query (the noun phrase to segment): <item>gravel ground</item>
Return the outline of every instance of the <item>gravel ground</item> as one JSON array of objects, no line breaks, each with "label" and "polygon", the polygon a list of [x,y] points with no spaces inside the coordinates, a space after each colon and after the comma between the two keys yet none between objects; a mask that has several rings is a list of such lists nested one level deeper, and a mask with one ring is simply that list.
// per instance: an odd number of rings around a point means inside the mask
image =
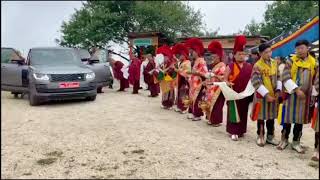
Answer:
[{"label": "gravel ground", "polygon": [[[225,125],[218,127],[207,126],[206,121],[195,122],[187,120],[186,116],[172,111],[160,109],[160,98],[148,98],[148,91],[140,91],[140,95],[131,95],[131,88],[124,92],[116,92],[116,89],[104,89],[105,93],[98,95],[96,101],[92,102],[81,101],[55,102],[36,107],[29,106],[27,98],[21,99],[14,99],[10,93],[1,91],[1,178],[291,178],[319,178],[319,163],[313,163],[309,160],[313,152],[314,132],[308,125],[304,126],[302,141],[307,150],[306,154],[298,154],[289,147],[283,151],[278,151],[274,146],[268,145],[262,148],[255,144],[256,132],[256,124],[250,120],[247,134],[237,142],[231,141],[225,130]],[[276,125],[276,138],[280,140],[280,126]]]}]

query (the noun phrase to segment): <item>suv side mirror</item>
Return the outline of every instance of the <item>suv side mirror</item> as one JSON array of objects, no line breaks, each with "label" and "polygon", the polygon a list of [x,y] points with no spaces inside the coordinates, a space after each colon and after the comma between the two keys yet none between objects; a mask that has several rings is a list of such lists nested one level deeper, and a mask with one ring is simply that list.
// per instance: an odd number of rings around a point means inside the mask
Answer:
[{"label": "suv side mirror", "polygon": [[99,60],[97,59],[88,59],[88,63],[90,64],[99,63]]},{"label": "suv side mirror", "polygon": [[12,59],[11,62],[16,63],[19,65],[24,65],[25,64],[25,60],[23,59]]},{"label": "suv side mirror", "polygon": [[81,58],[82,63],[83,62],[85,62],[89,61],[89,58]]}]

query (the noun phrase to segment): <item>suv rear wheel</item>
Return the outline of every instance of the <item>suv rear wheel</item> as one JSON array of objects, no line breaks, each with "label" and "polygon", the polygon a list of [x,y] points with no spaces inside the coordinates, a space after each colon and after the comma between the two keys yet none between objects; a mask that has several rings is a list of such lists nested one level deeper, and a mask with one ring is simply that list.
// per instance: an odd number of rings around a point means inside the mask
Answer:
[{"label": "suv rear wheel", "polygon": [[16,92],[12,92],[10,93],[14,95],[14,98],[18,98],[18,95],[21,94]]}]

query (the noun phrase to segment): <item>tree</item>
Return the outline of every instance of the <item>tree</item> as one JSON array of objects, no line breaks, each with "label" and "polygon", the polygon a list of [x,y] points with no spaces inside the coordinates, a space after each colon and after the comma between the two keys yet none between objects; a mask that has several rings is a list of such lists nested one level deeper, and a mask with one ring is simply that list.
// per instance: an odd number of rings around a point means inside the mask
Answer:
[{"label": "tree", "polygon": [[217,36],[219,32],[220,28],[215,29],[217,30],[212,31],[211,29],[209,30],[205,30],[204,32],[200,32],[198,35],[200,36],[213,37]]},{"label": "tree", "polygon": [[170,42],[174,41],[178,34],[182,35],[193,36],[198,35],[202,27],[202,15],[200,11],[196,11],[186,3],[179,1],[88,1],[83,3],[83,7],[75,12],[72,16],[69,22],[63,22],[61,28],[62,36],[59,45],[73,47],[89,48],[94,46],[101,47],[106,47],[108,43],[112,41],[116,43],[128,43],[128,33],[133,32],[143,32],[156,31],[164,33],[168,38]]},{"label": "tree", "polygon": [[245,27],[245,30],[244,31],[240,31],[240,33],[245,35],[250,36],[259,35],[261,30],[261,24],[256,22],[253,18],[250,23],[251,24],[247,24]]},{"label": "tree", "polygon": [[319,1],[276,1],[267,5],[267,9],[264,15],[264,21],[260,23],[256,23],[254,20],[249,24],[245,27],[244,32],[251,34],[256,34],[256,33],[271,37],[272,38],[280,34],[285,31],[288,31],[302,23],[316,15],[319,14]]}]

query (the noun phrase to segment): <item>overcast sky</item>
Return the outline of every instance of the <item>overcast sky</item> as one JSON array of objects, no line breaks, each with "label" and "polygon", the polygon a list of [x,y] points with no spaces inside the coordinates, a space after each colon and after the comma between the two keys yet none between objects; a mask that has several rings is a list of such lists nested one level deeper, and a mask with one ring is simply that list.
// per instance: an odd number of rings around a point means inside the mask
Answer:
[{"label": "overcast sky", "polygon": [[[44,46],[54,46],[56,45],[54,41],[55,38],[60,38],[60,27],[63,20],[67,21],[75,10],[80,8],[83,2],[77,1],[1,1],[1,47],[12,47],[21,51],[25,56],[31,47]],[[272,2],[262,1],[192,1],[188,3],[196,9],[200,9],[204,16],[204,21],[206,24],[208,29],[215,30],[220,28],[219,34],[224,35],[231,34],[243,29],[252,19],[261,22],[266,8],[266,5]]]}]

